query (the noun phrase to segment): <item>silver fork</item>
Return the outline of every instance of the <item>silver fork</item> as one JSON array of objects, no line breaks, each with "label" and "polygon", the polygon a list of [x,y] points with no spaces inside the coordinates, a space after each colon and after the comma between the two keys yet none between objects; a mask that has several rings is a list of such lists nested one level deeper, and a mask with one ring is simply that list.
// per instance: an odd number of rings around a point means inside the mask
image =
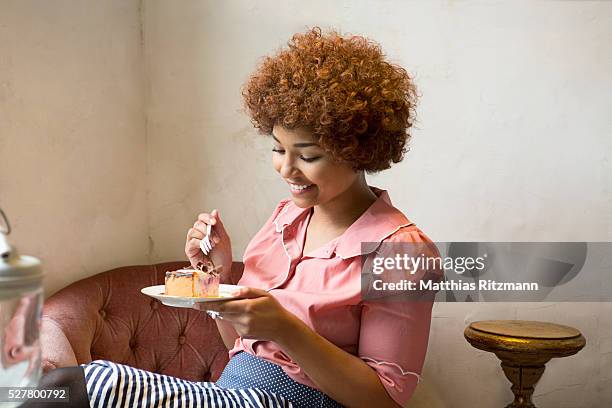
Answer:
[{"label": "silver fork", "polygon": [[201,241],[200,244],[200,248],[204,255],[208,255],[213,248],[214,244],[214,243],[211,238],[211,234],[212,228],[211,224],[207,224],[207,228],[206,235]]}]

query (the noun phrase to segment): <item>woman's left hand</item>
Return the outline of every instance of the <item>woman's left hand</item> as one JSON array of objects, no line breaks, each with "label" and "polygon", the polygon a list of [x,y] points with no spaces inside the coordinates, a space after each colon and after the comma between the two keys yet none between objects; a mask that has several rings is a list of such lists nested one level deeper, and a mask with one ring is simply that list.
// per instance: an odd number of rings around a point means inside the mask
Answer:
[{"label": "woman's left hand", "polygon": [[257,288],[244,287],[232,294],[242,299],[234,300],[196,303],[195,309],[218,312],[223,320],[231,323],[236,331],[242,338],[262,340],[279,341],[281,336],[286,335],[291,324],[298,318],[283,307],[269,292]]}]

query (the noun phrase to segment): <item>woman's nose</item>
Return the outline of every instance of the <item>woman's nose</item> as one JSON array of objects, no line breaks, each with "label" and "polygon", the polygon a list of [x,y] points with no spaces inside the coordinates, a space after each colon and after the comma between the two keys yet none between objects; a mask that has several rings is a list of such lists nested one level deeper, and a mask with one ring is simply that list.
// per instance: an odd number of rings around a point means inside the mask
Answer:
[{"label": "woman's nose", "polygon": [[283,160],[280,171],[280,174],[283,178],[288,179],[295,175],[295,174],[299,172],[299,170],[295,165],[294,159],[288,154],[284,155]]}]

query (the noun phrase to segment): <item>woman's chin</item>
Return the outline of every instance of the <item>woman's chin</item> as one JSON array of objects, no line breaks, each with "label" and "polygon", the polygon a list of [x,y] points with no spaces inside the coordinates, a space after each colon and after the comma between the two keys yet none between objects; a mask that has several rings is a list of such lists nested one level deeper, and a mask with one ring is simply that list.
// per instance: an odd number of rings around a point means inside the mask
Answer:
[{"label": "woman's chin", "polygon": [[292,197],[292,200],[295,205],[300,208],[309,208],[313,206],[315,205],[309,201],[305,200],[297,199],[294,197]]}]

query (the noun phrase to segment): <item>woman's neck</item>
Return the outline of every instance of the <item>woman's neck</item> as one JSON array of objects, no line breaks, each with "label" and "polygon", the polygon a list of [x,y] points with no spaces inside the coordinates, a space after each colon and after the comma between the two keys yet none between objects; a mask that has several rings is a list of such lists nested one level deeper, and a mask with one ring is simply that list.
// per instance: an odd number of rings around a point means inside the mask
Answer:
[{"label": "woman's neck", "polygon": [[331,226],[338,228],[347,228],[355,221],[376,201],[377,197],[368,186],[363,172],[350,187],[344,192],[329,202],[315,206],[312,213],[311,223],[314,219],[316,223]]}]

